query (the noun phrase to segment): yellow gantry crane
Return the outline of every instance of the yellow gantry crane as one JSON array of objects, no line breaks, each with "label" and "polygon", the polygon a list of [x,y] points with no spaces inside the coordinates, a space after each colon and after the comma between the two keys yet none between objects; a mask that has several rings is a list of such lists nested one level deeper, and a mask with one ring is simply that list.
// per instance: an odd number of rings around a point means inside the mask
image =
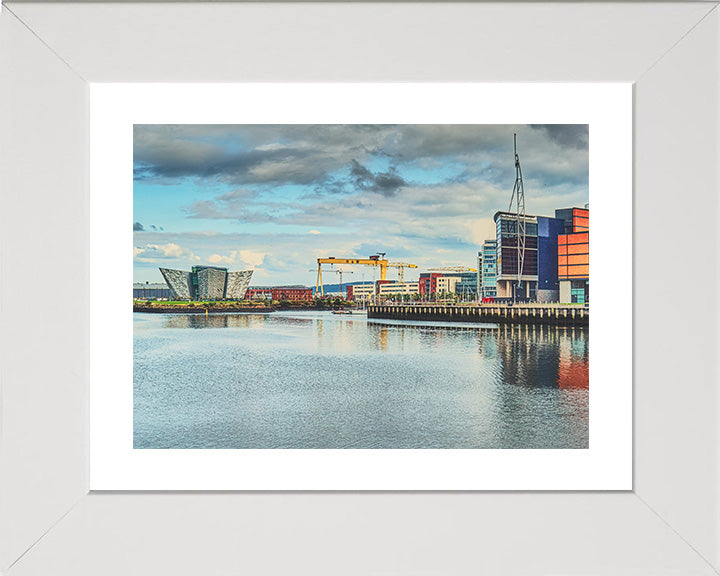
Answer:
[{"label": "yellow gantry crane", "polygon": [[388,263],[387,266],[392,267],[398,268],[398,282],[402,283],[404,280],[404,268],[417,268],[417,265],[408,263],[399,262],[397,263]]},{"label": "yellow gantry crane", "polygon": [[373,266],[380,268],[380,281],[386,280],[387,272],[388,267],[398,268],[398,273],[399,279],[402,283],[405,268],[417,268],[417,265],[399,262],[397,263],[389,263],[384,257],[385,254],[371,256],[366,259],[355,259],[330,257],[317,259],[318,268],[317,273],[316,294],[319,292],[324,297],[324,291],[322,277],[322,264],[347,264]]}]

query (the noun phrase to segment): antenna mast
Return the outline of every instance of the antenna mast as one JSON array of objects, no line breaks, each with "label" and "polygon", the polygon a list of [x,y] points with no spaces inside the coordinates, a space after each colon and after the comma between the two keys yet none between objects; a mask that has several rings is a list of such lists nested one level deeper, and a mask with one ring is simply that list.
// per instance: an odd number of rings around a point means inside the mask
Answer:
[{"label": "antenna mast", "polygon": [[[517,282],[518,290],[521,284],[524,263],[526,236],[525,205],[524,190],[521,167],[517,150],[517,141],[516,134],[514,134],[514,151],[516,174],[516,178],[508,211],[512,213],[514,211],[516,216],[517,252]],[[513,208],[513,200],[515,200],[515,211]]]}]

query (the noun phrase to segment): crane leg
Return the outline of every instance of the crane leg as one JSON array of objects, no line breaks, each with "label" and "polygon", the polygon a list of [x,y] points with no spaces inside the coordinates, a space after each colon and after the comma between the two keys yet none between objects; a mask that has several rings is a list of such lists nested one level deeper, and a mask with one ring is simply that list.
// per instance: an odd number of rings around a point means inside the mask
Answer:
[{"label": "crane leg", "polygon": [[316,286],[316,295],[320,292],[321,296],[324,296],[324,289],[322,281],[322,277],[321,266],[322,265],[318,264],[318,270]]}]

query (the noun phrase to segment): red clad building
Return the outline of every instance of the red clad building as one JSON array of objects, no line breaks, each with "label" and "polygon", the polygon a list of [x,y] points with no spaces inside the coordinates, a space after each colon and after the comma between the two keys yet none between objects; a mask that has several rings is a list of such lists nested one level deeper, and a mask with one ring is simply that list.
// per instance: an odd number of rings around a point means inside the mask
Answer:
[{"label": "red clad building", "polygon": [[429,296],[437,292],[437,279],[444,275],[441,273],[421,273],[419,279],[418,292],[421,297],[425,296]]}]

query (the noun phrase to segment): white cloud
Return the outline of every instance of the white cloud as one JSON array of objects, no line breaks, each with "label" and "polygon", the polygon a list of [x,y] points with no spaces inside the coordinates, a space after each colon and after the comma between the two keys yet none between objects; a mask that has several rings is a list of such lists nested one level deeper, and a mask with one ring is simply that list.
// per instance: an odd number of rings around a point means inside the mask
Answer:
[{"label": "white cloud", "polygon": [[164,244],[146,244],[143,246],[135,246],[133,249],[133,255],[137,260],[149,262],[154,262],[159,259],[168,259],[179,258],[186,256],[193,257],[192,253],[186,250],[179,245],[174,243],[168,243]]},{"label": "white cloud", "polygon": [[207,259],[209,263],[214,264],[231,264],[236,260],[231,256],[222,256],[218,254],[211,254]]},{"label": "white cloud", "polygon": [[484,218],[482,219],[474,220],[469,223],[471,237],[473,242],[479,246],[483,244],[485,240],[494,240],[496,235],[496,227],[492,218]]}]

